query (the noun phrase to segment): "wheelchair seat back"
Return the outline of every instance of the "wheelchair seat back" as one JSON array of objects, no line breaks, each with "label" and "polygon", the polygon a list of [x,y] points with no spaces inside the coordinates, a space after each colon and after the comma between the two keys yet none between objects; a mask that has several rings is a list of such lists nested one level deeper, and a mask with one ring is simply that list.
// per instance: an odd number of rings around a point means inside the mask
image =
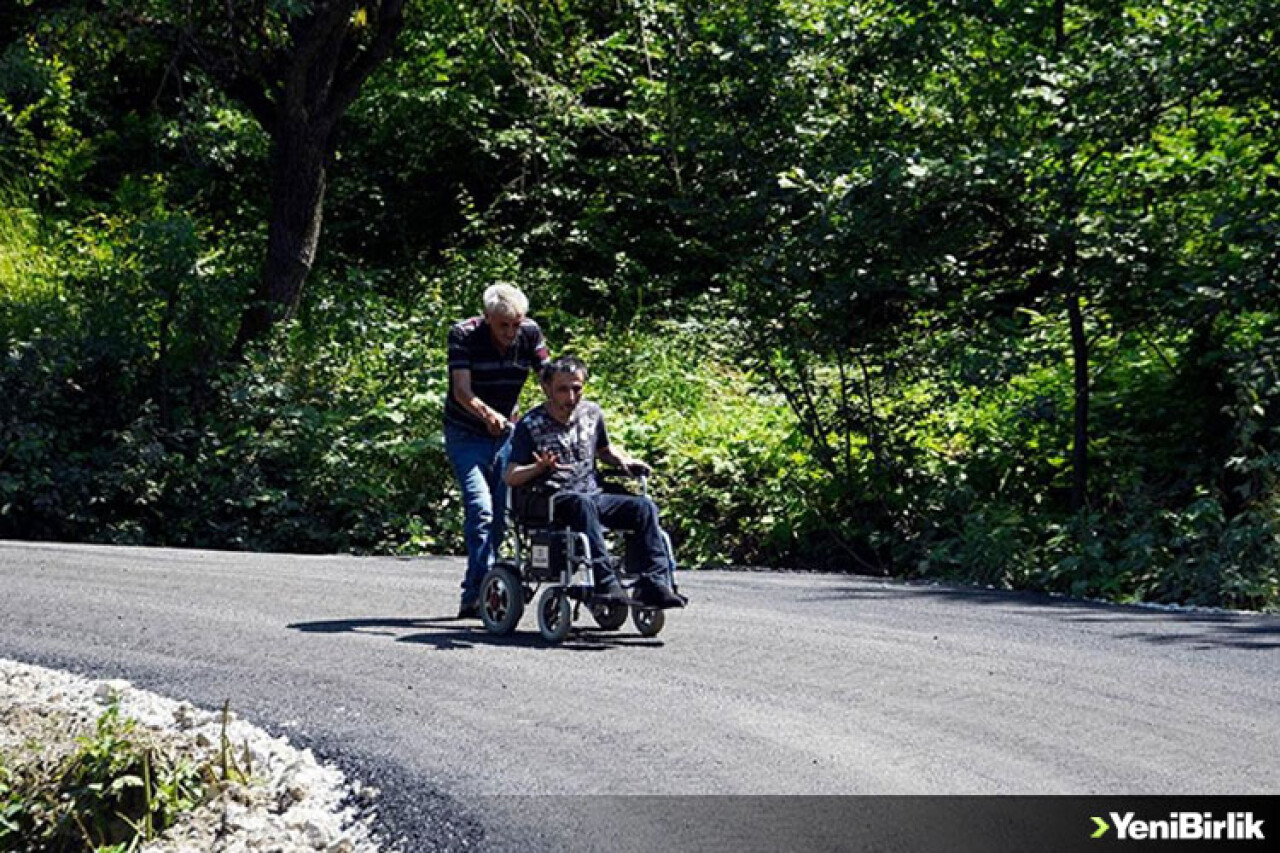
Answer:
[{"label": "wheelchair seat back", "polygon": [[525,527],[539,526],[544,527],[551,525],[552,497],[556,492],[542,484],[537,484],[509,489],[509,509],[513,520],[518,526]]}]

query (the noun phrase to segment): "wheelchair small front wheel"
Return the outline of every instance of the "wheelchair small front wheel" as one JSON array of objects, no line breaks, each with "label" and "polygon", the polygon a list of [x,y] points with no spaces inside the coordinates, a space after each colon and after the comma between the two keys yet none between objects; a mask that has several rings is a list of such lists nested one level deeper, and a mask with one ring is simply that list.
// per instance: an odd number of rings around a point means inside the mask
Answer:
[{"label": "wheelchair small front wheel", "polygon": [[539,629],[543,637],[550,642],[562,642],[567,636],[571,627],[571,602],[563,587],[549,587],[543,592],[538,604],[537,612]]},{"label": "wheelchair small front wheel", "polygon": [[624,604],[597,603],[590,606],[593,618],[601,629],[611,631],[620,629],[626,621],[628,614],[628,607]]},{"label": "wheelchair small front wheel", "polygon": [[660,633],[665,624],[665,615],[663,610],[648,608],[632,607],[632,619],[636,628],[643,637],[653,637]]},{"label": "wheelchair small front wheel", "polygon": [[515,628],[522,616],[525,602],[524,591],[517,572],[511,567],[504,565],[496,565],[486,574],[481,584],[479,600],[480,618],[486,629],[493,634],[504,636],[510,634]]}]

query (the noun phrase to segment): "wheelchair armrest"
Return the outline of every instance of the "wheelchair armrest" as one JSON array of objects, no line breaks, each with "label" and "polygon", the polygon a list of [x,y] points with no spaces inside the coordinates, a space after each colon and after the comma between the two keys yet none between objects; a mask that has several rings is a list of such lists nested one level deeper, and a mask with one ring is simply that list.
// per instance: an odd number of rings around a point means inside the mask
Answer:
[{"label": "wheelchair armrest", "polygon": [[602,476],[598,478],[602,492],[606,494],[621,495],[635,495],[634,491],[624,484]]},{"label": "wheelchair armrest", "polygon": [[[634,474],[623,468],[612,466],[607,469],[600,469],[597,473],[597,478],[603,492],[607,494],[626,495],[635,495],[648,496],[648,474]],[[639,492],[629,485],[628,481],[639,481]],[[621,476],[625,482],[621,482],[612,478]]]}]

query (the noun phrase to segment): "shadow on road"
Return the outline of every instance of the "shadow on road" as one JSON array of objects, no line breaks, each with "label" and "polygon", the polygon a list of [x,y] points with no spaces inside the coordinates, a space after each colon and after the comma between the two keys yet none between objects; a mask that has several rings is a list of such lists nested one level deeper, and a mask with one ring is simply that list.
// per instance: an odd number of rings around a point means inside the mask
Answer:
[{"label": "shadow on road", "polygon": [[286,627],[305,633],[326,634],[359,634],[369,636],[385,636],[397,642],[423,645],[442,650],[460,650],[483,646],[507,646],[540,649],[563,649],[575,651],[604,651],[614,648],[661,648],[664,644],[661,639],[607,632],[598,629],[575,627],[561,644],[550,644],[535,632],[517,632],[507,636],[497,636],[470,622],[447,617],[425,618],[388,618],[347,619],[294,623]]},{"label": "shadow on road", "polygon": [[1264,614],[1165,609],[1061,598],[1038,593],[908,584],[872,588],[858,587],[842,589],[820,597],[827,600],[886,600],[931,599],[975,605],[1057,611],[1066,622],[1088,625],[1132,626],[1133,630],[1114,634],[1119,639],[1140,641],[1158,645],[1189,645],[1198,649],[1229,648],[1256,651],[1280,649],[1280,617]]}]

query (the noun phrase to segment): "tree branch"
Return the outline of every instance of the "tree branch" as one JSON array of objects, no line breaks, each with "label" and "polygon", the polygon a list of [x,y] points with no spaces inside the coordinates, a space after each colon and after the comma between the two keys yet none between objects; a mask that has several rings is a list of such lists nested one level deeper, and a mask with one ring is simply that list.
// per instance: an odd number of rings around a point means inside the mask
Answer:
[{"label": "tree branch", "polygon": [[282,119],[310,124],[318,118],[309,111],[320,108],[327,100],[333,80],[333,70],[343,37],[350,23],[356,0],[335,0],[331,2],[315,4],[311,17],[297,19],[290,29],[294,48],[288,59],[282,75],[283,82]]},{"label": "tree branch", "polygon": [[376,67],[390,55],[403,26],[405,0],[381,0],[380,7],[375,14],[377,31],[372,44],[362,52],[356,55],[350,64],[340,71],[327,107],[325,120],[331,123],[341,116],[355,99],[361,87]]}]

